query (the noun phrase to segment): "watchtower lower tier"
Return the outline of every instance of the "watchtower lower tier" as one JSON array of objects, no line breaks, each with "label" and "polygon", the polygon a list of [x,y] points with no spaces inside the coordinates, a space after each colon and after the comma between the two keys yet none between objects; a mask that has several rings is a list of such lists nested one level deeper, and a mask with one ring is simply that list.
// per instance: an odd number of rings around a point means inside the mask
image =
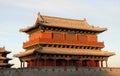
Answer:
[{"label": "watchtower lower tier", "polygon": [[[21,62],[21,67],[24,67],[25,66],[25,62],[27,62],[27,66],[29,67],[46,66],[78,66],[83,67],[81,66],[94,67],[103,67],[103,61],[105,61],[106,68],[108,66],[107,61],[108,61],[108,57],[114,54],[106,51],[103,51],[94,49],[90,50],[92,49],[80,49],[80,47],[71,46],[65,45],[67,46],[63,45],[59,46],[61,45],[44,44],[40,45],[37,45],[33,47],[37,47],[37,49],[33,48],[35,49],[30,49],[26,51],[16,55],[18,56],[16,57],[19,57]],[[68,48],[65,48],[66,47]]]}]

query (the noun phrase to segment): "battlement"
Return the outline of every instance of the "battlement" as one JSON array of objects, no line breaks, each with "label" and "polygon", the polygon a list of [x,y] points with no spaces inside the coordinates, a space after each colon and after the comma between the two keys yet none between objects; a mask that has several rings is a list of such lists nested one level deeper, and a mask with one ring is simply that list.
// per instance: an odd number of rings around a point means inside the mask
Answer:
[{"label": "battlement", "polygon": [[0,69],[0,76],[17,76],[15,75],[20,76],[120,76],[120,68],[112,68],[114,67],[110,68],[101,68],[87,67],[33,67],[31,68],[17,68],[19,69],[12,68],[4,69]]}]

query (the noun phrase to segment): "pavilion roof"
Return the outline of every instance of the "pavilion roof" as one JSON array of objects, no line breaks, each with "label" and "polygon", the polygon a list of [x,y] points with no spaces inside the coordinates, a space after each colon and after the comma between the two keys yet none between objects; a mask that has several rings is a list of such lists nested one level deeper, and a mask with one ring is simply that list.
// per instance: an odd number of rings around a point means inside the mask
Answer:
[{"label": "pavilion roof", "polygon": [[0,63],[0,67],[11,66],[14,64],[4,63]]},{"label": "pavilion roof", "polygon": [[43,47],[45,48],[40,49],[42,48],[38,49],[33,49],[23,52],[22,52],[18,54],[13,55],[16,57],[21,57],[29,55],[34,53],[35,52],[43,53],[48,54],[59,54],[72,55],[89,55],[102,56],[111,56],[116,54],[112,52],[103,51],[99,50],[92,50],[86,49],[88,50],[84,49],[75,49],[61,48],[53,48]]},{"label": "pavilion roof", "polygon": [[0,53],[10,53],[10,51],[5,50],[5,47],[0,47]]},{"label": "pavilion roof", "polygon": [[97,26],[97,27],[90,25],[87,23],[86,19],[82,20],[77,20],[73,19],[61,18],[57,17],[45,16],[39,14],[41,13],[38,13],[38,16],[36,22],[33,26],[30,26],[26,28],[20,29],[21,32],[26,32],[39,26],[36,24],[39,24],[43,26],[57,27],[64,28],[74,29],[83,30],[97,31],[102,32],[108,29],[106,28],[101,28]]},{"label": "pavilion roof", "polygon": [[11,60],[11,58],[4,57],[0,57],[0,60]]}]

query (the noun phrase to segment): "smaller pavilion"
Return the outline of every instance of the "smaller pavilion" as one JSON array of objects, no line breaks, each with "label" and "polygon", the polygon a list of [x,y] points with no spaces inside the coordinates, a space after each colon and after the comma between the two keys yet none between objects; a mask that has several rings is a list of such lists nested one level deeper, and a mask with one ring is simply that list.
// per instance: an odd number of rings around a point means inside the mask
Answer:
[{"label": "smaller pavilion", "polygon": [[5,47],[0,47],[0,68],[9,68],[14,64],[9,64],[8,61],[12,59],[10,58],[8,58],[7,55],[8,54],[12,52],[5,50]]}]

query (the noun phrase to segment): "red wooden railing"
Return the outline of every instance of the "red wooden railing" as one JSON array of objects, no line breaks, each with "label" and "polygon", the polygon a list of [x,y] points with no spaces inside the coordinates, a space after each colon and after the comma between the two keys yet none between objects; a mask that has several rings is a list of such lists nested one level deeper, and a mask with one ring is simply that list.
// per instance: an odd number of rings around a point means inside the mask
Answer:
[{"label": "red wooden railing", "polygon": [[69,45],[82,46],[91,46],[100,47],[104,47],[104,42],[96,42],[92,41],[94,42],[90,41],[85,40],[87,41],[83,40],[84,41],[75,40],[70,40],[56,39],[50,39],[40,38],[36,38],[38,39],[31,40],[23,43],[23,48],[25,48],[33,45],[40,44],[56,44],[65,45]]}]

